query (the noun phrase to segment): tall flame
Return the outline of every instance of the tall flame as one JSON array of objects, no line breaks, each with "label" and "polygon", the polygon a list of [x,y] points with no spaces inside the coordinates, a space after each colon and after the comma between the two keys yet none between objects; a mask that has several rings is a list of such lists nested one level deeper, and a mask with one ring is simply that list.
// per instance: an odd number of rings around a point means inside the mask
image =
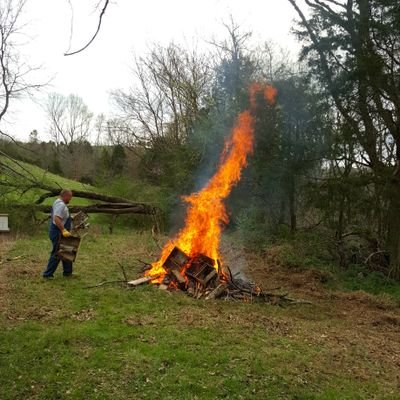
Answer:
[{"label": "tall flame", "polygon": [[277,91],[271,86],[254,83],[249,87],[250,108],[239,114],[234,127],[230,135],[225,141],[218,168],[216,172],[203,189],[183,198],[188,205],[184,227],[178,232],[177,236],[169,241],[164,247],[159,261],[154,263],[146,275],[151,276],[159,276],[161,281],[166,272],[162,266],[174,247],[178,247],[190,257],[200,254],[204,254],[214,260],[216,267],[219,257],[219,250],[222,227],[228,223],[229,219],[224,202],[230,193],[234,185],[240,180],[242,170],[247,164],[247,157],[253,152],[254,132],[254,111],[256,107],[258,93],[262,94],[266,101],[274,103]]}]

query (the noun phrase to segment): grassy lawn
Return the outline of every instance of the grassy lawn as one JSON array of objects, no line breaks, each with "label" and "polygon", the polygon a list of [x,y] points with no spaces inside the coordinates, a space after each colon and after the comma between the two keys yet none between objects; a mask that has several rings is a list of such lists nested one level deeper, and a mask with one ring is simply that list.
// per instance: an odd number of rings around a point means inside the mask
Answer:
[{"label": "grassy lawn", "polygon": [[[311,273],[290,272],[272,267],[262,258],[248,257],[266,288],[279,283],[293,295],[311,300],[313,305],[298,305],[285,308],[263,304],[246,304],[219,300],[211,302],[193,300],[184,294],[164,292],[150,286],[130,290],[118,285],[87,289],[86,285],[123,278],[117,261],[126,265],[128,276],[134,278],[141,274],[135,259],[154,260],[157,256],[157,250],[149,235],[125,231],[112,235],[90,234],[85,239],[75,268],[78,275],[75,279],[63,279],[59,270],[54,280],[46,281],[39,276],[47,260],[49,242],[45,235],[0,244],[0,399],[277,399],[400,399],[400,314],[398,301],[390,294],[373,295],[362,292],[341,291],[321,284]],[[263,279],[260,270],[268,272]]]}]

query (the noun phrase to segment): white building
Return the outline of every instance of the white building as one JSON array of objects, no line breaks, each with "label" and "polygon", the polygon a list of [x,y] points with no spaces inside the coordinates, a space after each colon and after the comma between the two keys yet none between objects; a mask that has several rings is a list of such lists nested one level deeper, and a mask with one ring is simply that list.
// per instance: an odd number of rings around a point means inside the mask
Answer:
[{"label": "white building", "polygon": [[8,232],[10,231],[8,225],[8,214],[0,214],[0,233],[3,232]]}]

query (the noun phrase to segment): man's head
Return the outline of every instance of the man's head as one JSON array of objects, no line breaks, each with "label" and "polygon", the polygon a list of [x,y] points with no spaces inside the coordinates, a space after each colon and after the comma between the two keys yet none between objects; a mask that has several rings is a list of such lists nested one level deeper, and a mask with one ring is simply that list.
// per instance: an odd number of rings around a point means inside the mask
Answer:
[{"label": "man's head", "polygon": [[67,204],[70,202],[70,201],[73,195],[71,190],[69,189],[62,189],[60,193],[60,197],[66,205]]}]

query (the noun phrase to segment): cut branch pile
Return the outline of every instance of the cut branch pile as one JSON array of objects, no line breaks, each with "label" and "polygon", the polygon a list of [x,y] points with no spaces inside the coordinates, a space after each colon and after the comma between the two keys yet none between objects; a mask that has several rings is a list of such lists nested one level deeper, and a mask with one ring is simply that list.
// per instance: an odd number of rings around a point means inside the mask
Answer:
[{"label": "cut branch pile", "polygon": [[269,293],[265,292],[256,284],[234,276],[228,267],[222,267],[219,261],[216,266],[213,260],[206,256],[201,254],[190,257],[177,247],[175,247],[165,261],[163,267],[166,272],[164,276],[156,275],[145,276],[135,280],[127,281],[128,286],[135,287],[144,284],[152,283],[158,284],[160,289],[169,290],[181,290],[196,299],[202,299],[209,300],[221,298],[239,301],[249,302],[259,300],[275,304],[309,303],[307,301],[291,299],[287,294]]}]

